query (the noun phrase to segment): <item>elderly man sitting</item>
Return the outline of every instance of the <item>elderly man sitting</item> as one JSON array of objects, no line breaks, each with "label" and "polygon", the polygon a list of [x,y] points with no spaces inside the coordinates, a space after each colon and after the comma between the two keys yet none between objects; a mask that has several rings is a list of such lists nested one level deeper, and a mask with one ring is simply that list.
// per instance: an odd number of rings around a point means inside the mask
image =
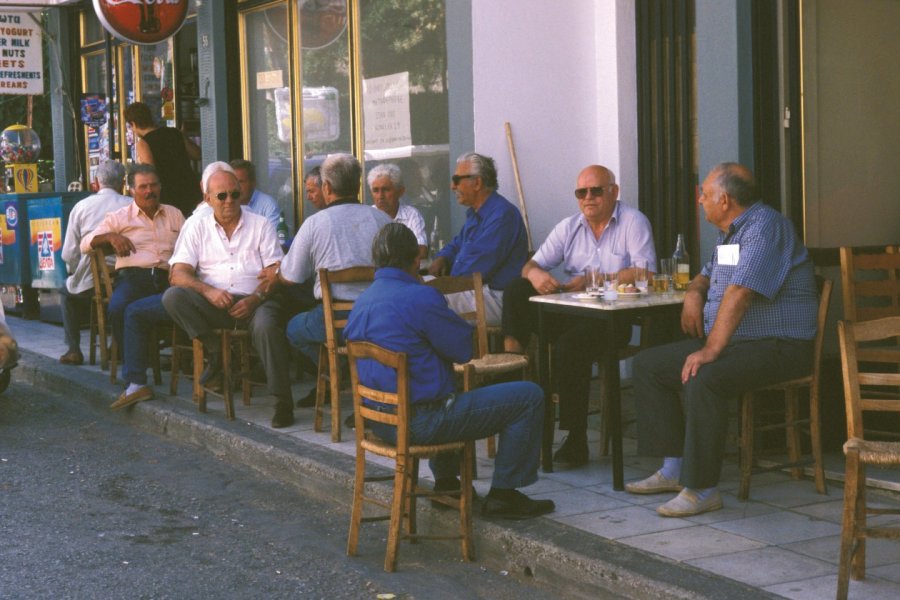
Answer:
[{"label": "elderly man sitting", "polygon": [[370,170],[367,179],[375,207],[385,213],[396,222],[406,225],[415,235],[419,246],[420,258],[426,258],[428,250],[424,219],[419,211],[415,207],[399,203],[405,192],[402,173],[399,167],[392,163],[383,163]]},{"label": "elderly man sitting", "polygon": [[213,214],[189,220],[178,240],[170,262],[172,266],[171,287],[163,296],[163,304],[172,318],[193,339],[200,339],[210,361],[200,380],[205,384],[221,373],[222,361],[219,338],[212,333],[214,328],[231,328],[246,324],[254,347],[259,355],[266,373],[268,389],[278,399],[271,426],[278,428],[290,426],[294,421],[289,375],[290,353],[285,333],[280,301],[269,297],[269,283],[257,279],[260,273],[280,260],[283,254],[274,229],[266,218],[242,209],[240,184],[233,173],[221,170],[209,176],[206,200],[213,209]]}]

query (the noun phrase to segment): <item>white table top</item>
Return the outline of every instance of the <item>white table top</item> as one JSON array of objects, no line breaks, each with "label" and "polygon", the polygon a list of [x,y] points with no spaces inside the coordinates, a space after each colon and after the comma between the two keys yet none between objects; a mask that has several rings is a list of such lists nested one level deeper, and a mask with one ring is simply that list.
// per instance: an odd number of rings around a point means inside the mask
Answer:
[{"label": "white table top", "polygon": [[664,294],[651,292],[645,295],[634,297],[624,297],[620,294],[617,300],[611,301],[600,299],[583,299],[575,297],[581,293],[568,293],[541,295],[532,296],[529,301],[533,302],[556,305],[572,306],[592,310],[617,311],[658,306],[679,305],[684,303],[685,292],[678,291],[668,294]]}]

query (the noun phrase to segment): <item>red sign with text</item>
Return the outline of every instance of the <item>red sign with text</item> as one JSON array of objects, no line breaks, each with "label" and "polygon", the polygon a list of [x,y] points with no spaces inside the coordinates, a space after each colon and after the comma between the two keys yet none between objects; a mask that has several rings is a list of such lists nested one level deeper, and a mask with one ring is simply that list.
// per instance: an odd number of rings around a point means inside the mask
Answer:
[{"label": "red sign with text", "polygon": [[174,35],[182,26],[188,13],[189,0],[93,0],[95,11],[103,26],[114,36],[128,43],[151,45],[162,41]]}]

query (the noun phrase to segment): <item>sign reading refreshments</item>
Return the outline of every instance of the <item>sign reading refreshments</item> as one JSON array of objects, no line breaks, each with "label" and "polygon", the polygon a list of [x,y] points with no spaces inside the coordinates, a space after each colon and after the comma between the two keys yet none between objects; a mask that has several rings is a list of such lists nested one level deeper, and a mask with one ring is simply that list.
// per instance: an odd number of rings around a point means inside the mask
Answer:
[{"label": "sign reading refreshments", "polygon": [[189,0],[93,0],[94,8],[99,20],[112,35],[123,41],[136,44],[153,45],[172,36],[181,28],[188,13]]},{"label": "sign reading refreshments", "polygon": [[38,25],[31,17],[29,13],[21,12],[0,12],[0,95],[43,95],[43,63],[41,30]]}]

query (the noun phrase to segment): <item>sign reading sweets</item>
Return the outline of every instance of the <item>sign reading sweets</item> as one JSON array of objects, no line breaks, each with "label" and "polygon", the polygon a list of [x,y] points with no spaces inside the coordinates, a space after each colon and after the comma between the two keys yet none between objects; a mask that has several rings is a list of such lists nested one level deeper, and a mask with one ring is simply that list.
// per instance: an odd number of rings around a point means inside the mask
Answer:
[{"label": "sign reading sweets", "polygon": [[44,93],[43,79],[42,32],[28,12],[0,12],[0,95],[39,95]]},{"label": "sign reading sweets", "polygon": [[99,20],[110,33],[119,39],[134,44],[153,45],[174,35],[182,27],[188,12],[189,0],[93,0],[94,8]]}]

